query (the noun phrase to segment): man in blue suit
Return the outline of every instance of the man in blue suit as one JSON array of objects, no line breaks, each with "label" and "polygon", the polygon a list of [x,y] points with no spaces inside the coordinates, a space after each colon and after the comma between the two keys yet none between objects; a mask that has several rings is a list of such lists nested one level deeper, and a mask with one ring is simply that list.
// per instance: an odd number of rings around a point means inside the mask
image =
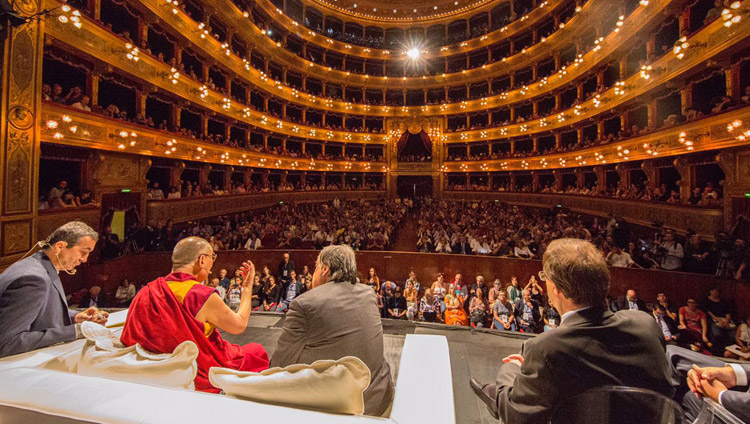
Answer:
[{"label": "man in blue suit", "polygon": [[80,323],[87,320],[102,324],[106,323],[108,314],[93,307],[81,312],[69,311],[66,299],[58,273],[62,271],[73,275],[77,266],[85,262],[96,244],[98,234],[85,223],[74,221],[59,227],[46,240],[39,243],[42,249],[31,256],[14,263],[0,275],[0,358],[26,352],[63,342],[73,341],[80,336]]}]

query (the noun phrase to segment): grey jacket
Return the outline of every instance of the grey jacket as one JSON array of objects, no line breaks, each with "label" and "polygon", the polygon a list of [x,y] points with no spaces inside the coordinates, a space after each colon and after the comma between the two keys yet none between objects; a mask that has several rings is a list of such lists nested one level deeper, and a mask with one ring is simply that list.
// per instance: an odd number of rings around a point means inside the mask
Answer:
[{"label": "grey jacket", "polygon": [[673,390],[669,378],[668,364],[665,355],[665,342],[660,330],[651,316],[638,311],[623,311],[616,313],[592,308],[577,312],[567,317],[560,327],[530,339],[523,344],[521,354],[525,358],[522,367],[510,362],[501,365],[496,381],[496,400],[501,420],[506,423],[546,423],[555,406],[568,397],[596,387],[607,385],[620,385],[650,389],[671,397]]},{"label": "grey jacket", "polygon": [[57,271],[45,254],[40,251],[29,257],[14,263],[0,275],[0,357],[23,353],[58,343],[76,340],[76,330],[73,322],[76,312],[69,310],[61,282]]},{"label": "grey jacket", "polygon": [[301,363],[309,364],[320,359],[339,359],[345,356],[355,356],[362,360],[371,371],[371,382],[364,394],[365,406],[365,415],[381,415],[389,406],[393,397],[393,385],[391,379],[390,368],[384,357],[383,330],[374,292],[369,286],[362,284],[352,284],[348,282],[329,282],[299,296],[292,301],[283,326],[282,332],[271,360],[271,367],[284,367],[292,364]]}]

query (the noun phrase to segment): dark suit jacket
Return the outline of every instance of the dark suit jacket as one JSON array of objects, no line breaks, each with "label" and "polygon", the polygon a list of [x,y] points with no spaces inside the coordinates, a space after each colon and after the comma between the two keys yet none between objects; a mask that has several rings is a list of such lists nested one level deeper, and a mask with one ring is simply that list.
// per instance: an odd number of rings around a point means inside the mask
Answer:
[{"label": "dark suit jacket", "polygon": [[[617,299],[616,303],[618,311],[626,310],[630,310],[628,301],[626,296],[622,296]],[[643,312],[650,313],[650,311],[647,307],[644,301],[640,299],[637,299],[636,303],[638,307],[638,310]]]},{"label": "dark suit jacket", "polygon": [[673,390],[670,384],[668,365],[665,359],[665,341],[653,318],[645,314],[634,311],[612,312],[592,308],[577,312],[567,317],[559,328],[538,335],[523,344],[521,354],[525,359],[521,367],[513,363],[506,363],[501,366],[496,383],[496,401],[502,422],[515,424],[534,423],[546,423],[554,407],[566,398],[592,388],[608,385],[621,385],[651,389],[671,397]]},{"label": "dark suit jacket", "polygon": [[72,341],[76,339],[74,320],[76,312],[69,311],[60,279],[55,268],[43,252],[37,253],[13,264],[0,275],[0,358],[45,347],[56,343]]},{"label": "dark suit jacket", "polygon": [[371,371],[371,384],[364,393],[365,415],[381,415],[389,406],[393,397],[393,387],[391,379],[390,367],[384,357],[383,332],[381,319],[376,303],[375,293],[369,286],[362,284],[351,284],[347,282],[329,282],[299,296],[292,301],[273,355],[271,359],[271,367],[283,367],[298,363],[308,364],[321,359],[337,360],[345,356],[355,356],[362,360]]},{"label": "dark suit jacket", "polygon": [[[96,308],[105,308],[110,307],[109,302],[109,298],[104,292],[100,292],[96,300],[97,303]],[[82,297],[78,304],[80,309],[84,309],[88,308],[91,300],[90,292],[87,291]]]},{"label": "dark suit jacket", "polygon": [[[725,367],[727,363],[718,359],[714,358],[689,350],[675,346],[667,346],[667,357],[671,366],[672,378],[672,383],[676,389],[685,391],[687,373],[691,369],[693,364],[703,367]],[[726,392],[721,396],[721,403],[724,408],[744,422],[750,422],[750,386],[746,385],[744,386],[737,386]],[[745,374],[745,381],[750,381],[750,365],[744,364],[736,364],[742,368]],[[695,414],[699,411],[687,411]]]}]

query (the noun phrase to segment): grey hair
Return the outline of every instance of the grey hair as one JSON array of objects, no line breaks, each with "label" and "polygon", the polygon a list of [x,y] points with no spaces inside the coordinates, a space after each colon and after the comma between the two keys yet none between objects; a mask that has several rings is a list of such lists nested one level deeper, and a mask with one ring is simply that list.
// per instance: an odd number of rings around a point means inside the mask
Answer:
[{"label": "grey hair", "polygon": [[45,248],[48,248],[60,241],[66,242],[68,247],[74,247],[83,237],[91,237],[95,243],[98,239],[98,233],[88,225],[86,223],[79,221],[71,221],[61,226],[54,231],[49,236],[43,243]]},{"label": "grey hair", "polygon": [[187,237],[177,243],[173,251],[172,258],[172,265],[173,269],[181,268],[181,267],[195,263],[202,254],[212,254],[212,249],[210,245],[205,239],[198,237]]},{"label": "grey hair", "polygon": [[577,306],[603,307],[610,283],[610,273],[602,253],[591,243],[584,240],[568,238],[553,240],[546,250],[543,257],[543,269],[548,279],[562,292],[564,296],[573,301]]},{"label": "grey hair", "polygon": [[329,281],[342,282],[346,281],[355,284],[358,282],[356,260],[355,254],[352,248],[347,245],[332,245],[324,248],[319,254],[317,261],[319,264],[327,266],[330,270]]}]

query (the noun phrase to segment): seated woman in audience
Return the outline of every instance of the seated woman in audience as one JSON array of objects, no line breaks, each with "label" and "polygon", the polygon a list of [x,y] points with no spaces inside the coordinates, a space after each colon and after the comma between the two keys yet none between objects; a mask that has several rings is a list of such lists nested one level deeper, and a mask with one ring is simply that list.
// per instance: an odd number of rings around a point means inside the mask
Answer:
[{"label": "seated woman in audience", "polygon": [[418,310],[418,294],[411,279],[409,279],[406,284],[406,288],[404,291],[404,296],[406,300],[407,310],[407,317],[409,321],[414,321],[417,316]]},{"label": "seated woman in audience", "polygon": [[499,293],[502,292],[501,283],[499,279],[496,279],[493,283],[493,287],[489,290],[488,297],[488,301],[489,305],[494,305]]},{"label": "seated woman in audience", "polygon": [[119,307],[127,307],[135,296],[136,294],[136,288],[134,284],[130,283],[128,279],[126,278],[121,281],[121,283],[116,292],[115,297],[117,301]]},{"label": "seated woman in audience", "polygon": [[421,288],[421,284],[418,281],[415,273],[412,269],[409,274],[409,278],[406,281],[407,286],[410,281],[418,294]]},{"label": "seated woman in audience", "polygon": [[435,322],[439,320],[440,303],[433,293],[431,289],[426,289],[425,293],[420,302],[419,308],[422,312],[422,319],[427,322]]},{"label": "seated woman in audience", "polygon": [[687,300],[687,305],[679,308],[679,325],[678,329],[681,330],[680,340],[684,343],[695,346],[700,349],[704,343],[707,348],[712,346],[708,338],[708,327],[705,313],[697,308],[697,304],[695,300],[691,298]]},{"label": "seated woman in audience", "polygon": [[507,294],[503,291],[499,291],[497,298],[492,307],[493,319],[493,328],[503,331],[515,331],[516,329],[515,321],[513,311],[513,307],[510,302],[507,301]]},{"label": "seated woman in audience", "polygon": [[384,299],[379,289],[379,287],[373,287],[374,292],[375,290],[376,298],[376,304],[380,313],[380,317],[385,317],[385,304]]},{"label": "seated woman in audience", "polygon": [[469,307],[470,320],[474,327],[485,327],[485,321],[488,314],[489,308],[484,296],[482,288],[478,287],[477,286],[474,297],[472,297]]},{"label": "seated woman in audience", "polygon": [[438,301],[440,305],[440,315],[444,314],[445,308],[444,298],[447,293],[447,288],[444,281],[444,273],[439,273],[436,281],[432,283],[431,289],[433,294]]},{"label": "seated woman in audience", "polygon": [[261,298],[262,290],[263,286],[260,280],[260,276],[256,274],[253,280],[253,284],[251,293],[252,305],[253,310],[258,310],[262,302]]},{"label": "seated woman in audience", "polygon": [[445,325],[453,325],[468,326],[469,324],[467,315],[463,308],[464,300],[465,300],[461,291],[452,284],[450,285],[448,293],[445,297]]},{"label": "seated woman in audience", "polygon": [[[365,284],[370,285],[368,286],[379,288],[380,286],[380,280],[378,276],[374,267],[371,267],[368,271],[368,276],[365,282]],[[377,288],[375,292],[378,292]]]},{"label": "seated woman in audience", "polygon": [[547,304],[543,310],[543,316],[542,314],[544,325],[544,332],[549,331],[555,328],[560,324],[561,318],[560,314],[552,304],[550,299]]},{"label": "seated woman in audience", "polygon": [[266,287],[270,282],[270,278],[272,277],[270,273],[270,270],[268,266],[264,266],[261,273],[260,278],[260,282],[263,287]]},{"label": "seated woman in audience", "polygon": [[[737,359],[741,359],[746,361],[750,360],[750,316],[747,316],[737,328],[735,335],[735,344],[733,345],[727,346],[727,351],[726,349],[724,355],[726,358]],[[740,357],[739,353],[744,355]]]},{"label": "seated woman in audience", "polygon": [[510,285],[507,287],[508,301],[513,305],[519,297],[520,299],[522,291],[516,276],[512,276]]},{"label": "seated woman in audience", "polygon": [[305,265],[302,272],[299,277],[302,284],[302,288],[301,293],[303,293],[312,289],[312,274],[309,269],[308,265]]},{"label": "seated woman in audience", "polygon": [[273,311],[278,304],[281,292],[281,288],[280,285],[276,284],[276,280],[274,276],[270,275],[268,285],[263,288],[261,296],[262,302],[262,307],[264,311]]},{"label": "seated woman in audience", "polygon": [[255,271],[253,264],[246,261],[242,266],[243,276],[241,302],[237,312],[230,310],[219,296],[215,288],[200,284],[207,279],[217,256],[206,240],[196,237],[188,237],[176,244],[172,256],[172,272],[168,275],[151,282],[138,293],[132,302],[120,340],[129,347],[139,343],[146,350],[156,353],[172,353],[179,344],[186,341],[193,341],[198,346],[197,373],[194,381],[196,390],[217,393],[221,390],[212,386],[208,378],[208,372],[211,367],[222,367],[245,371],[259,372],[268,368],[269,360],[265,349],[255,342],[241,346],[224,341],[218,329],[235,335],[245,331],[251,312],[251,299],[250,284],[254,277]]},{"label": "seated woman in audience", "polygon": [[534,275],[532,275],[529,280],[529,281],[524,289],[529,289],[531,293],[531,297],[532,301],[541,306],[547,304],[544,300],[544,292],[542,288],[538,283]]}]

